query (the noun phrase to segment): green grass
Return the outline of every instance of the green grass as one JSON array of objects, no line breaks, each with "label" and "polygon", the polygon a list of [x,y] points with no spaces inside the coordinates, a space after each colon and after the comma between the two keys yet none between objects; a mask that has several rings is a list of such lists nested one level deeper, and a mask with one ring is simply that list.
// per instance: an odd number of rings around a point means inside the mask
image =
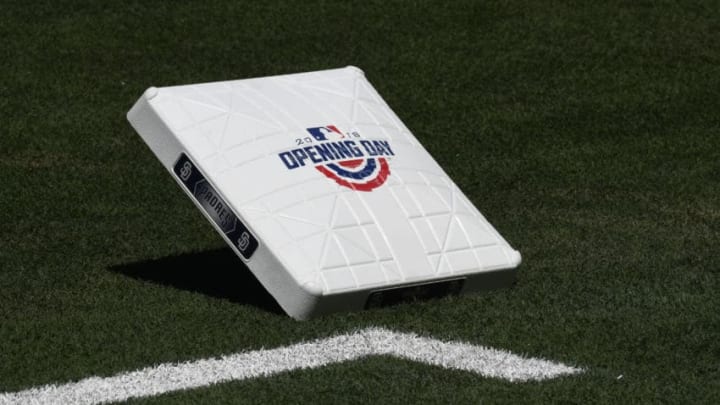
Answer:
[{"label": "green grass", "polygon": [[[720,233],[720,7],[718,2],[536,2],[275,2],[247,3],[227,1],[21,2],[5,0],[0,25],[0,392],[112,373],[154,364],[282,345],[373,325],[449,339],[459,339],[587,367],[585,375],[540,383],[514,384],[383,357],[135,401],[148,403],[417,402],[719,403],[720,399],[720,276],[717,257]],[[233,79],[347,66],[358,65],[390,105],[492,223],[524,256],[517,287],[490,293],[332,316],[301,323],[267,308],[267,299],[214,293],[212,282],[193,289],[192,269],[181,269],[188,280],[160,283],[132,276],[132,269],[151,270],[178,255],[202,256],[224,245],[126,122],[124,114],[146,87]],[[214,274],[218,283],[245,279],[228,269]],[[261,295],[251,282],[238,290]]]}]

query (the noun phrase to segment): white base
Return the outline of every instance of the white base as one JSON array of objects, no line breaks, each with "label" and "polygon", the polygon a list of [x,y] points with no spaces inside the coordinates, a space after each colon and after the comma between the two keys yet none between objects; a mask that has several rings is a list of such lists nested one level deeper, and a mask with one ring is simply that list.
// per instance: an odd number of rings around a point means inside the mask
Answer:
[{"label": "white base", "polygon": [[[128,113],[128,120],[205,216],[288,314],[299,320],[331,312],[362,309],[375,291],[449,280],[464,280],[460,293],[511,285],[521,258],[477,210],[381,98],[359,69],[349,68],[263,78],[148,89]],[[180,178],[191,172],[198,177]]]}]

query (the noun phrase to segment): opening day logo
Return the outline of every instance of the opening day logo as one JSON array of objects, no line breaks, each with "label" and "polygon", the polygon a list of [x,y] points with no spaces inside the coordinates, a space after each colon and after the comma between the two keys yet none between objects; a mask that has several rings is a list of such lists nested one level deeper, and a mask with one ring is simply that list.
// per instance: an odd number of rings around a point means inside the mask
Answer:
[{"label": "opening day logo", "polygon": [[279,153],[279,157],[288,170],[294,170],[304,166],[313,166],[317,170],[340,185],[358,191],[371,191],[380,186],[385,182],[390,173],[387,157],[395,155],[388,141],[363,139],[357,131],[343,133],[335,125],[329,125],[322,127],[315,127],[306,129],[310,136],[295,139],[297,148]]}]

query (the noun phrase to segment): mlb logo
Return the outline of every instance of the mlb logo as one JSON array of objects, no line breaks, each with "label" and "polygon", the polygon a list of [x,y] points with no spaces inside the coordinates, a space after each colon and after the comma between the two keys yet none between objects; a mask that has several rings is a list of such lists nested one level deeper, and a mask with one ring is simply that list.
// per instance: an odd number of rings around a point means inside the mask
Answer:
[{"label": "mlb logo", "polygon": [[340,140],[345,136],[333,125],[327,125],[329,126],[322,127],[308,128],[307,131],[312,135],[315,140],[320,141],[327,141],[329,135],[336,140]]}]

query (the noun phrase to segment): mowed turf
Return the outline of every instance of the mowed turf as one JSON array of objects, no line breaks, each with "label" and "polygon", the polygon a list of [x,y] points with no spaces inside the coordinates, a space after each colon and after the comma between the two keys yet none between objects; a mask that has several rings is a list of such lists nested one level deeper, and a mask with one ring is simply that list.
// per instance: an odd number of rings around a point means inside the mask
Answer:
[{"label": "mowed turf", "polygon": [[[373,325],[450,340],[462,340],[585,367],[585,374],[544,382],[518,384],[382,357],[143,399],[136,403],[433,402],[720,403],[720,114],[720,5],[716,2],[603,2],[599,4],[543,1],[361,2],[116,1],[3,2],[0,20],[0,392],[121,372],[164,362],[188,360],[265,347],[275,347]],[[394,110],[469,197],[524,258],[515,288],[297,322],[284,315],[229,251],[127,123],[124,114],[147,87],[234,79],[348,66],[358,65]]]}]

